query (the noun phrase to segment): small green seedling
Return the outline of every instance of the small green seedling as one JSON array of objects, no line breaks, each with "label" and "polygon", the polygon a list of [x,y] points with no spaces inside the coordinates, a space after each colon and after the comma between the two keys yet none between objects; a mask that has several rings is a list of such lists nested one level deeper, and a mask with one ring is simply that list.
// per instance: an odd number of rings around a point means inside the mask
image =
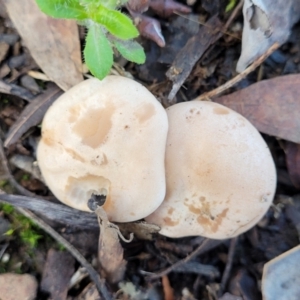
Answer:
[{"label": "small green seedling", "polygon": [[225,12],[229,12],[230,11],[235,7],[237,0],[229,0],[227,5],[225,9]]},{"label": "small green seedling", "polygon": [[88,28],[86,39],[86,44],[84,50],[84,57],[86,65],[94,76],[102,80],[108,74],[113,64],[113,49],[115,49],[125,58],[130,61],[140,64],[144,63],[146,58],[144,51],[140,44],[133,40],[140,34],[129,17],[118,10],[129,0],[36,0],[39,7],[45,14],[55,18],[74,19]]},{"label": "small green seedling", "polygon": [[0,209],[5,215],[9,217],[11,224],[11,228],[6,231],[5,235],[9,236],[13,236],[15,235],[19,237],[23,243],[27,244],[30,248],[34,248],[37,246],[38,242],[42,237],[42,231],[29,219],[19,214],[15,211],[13,206],[5,203],[0,203]]}]

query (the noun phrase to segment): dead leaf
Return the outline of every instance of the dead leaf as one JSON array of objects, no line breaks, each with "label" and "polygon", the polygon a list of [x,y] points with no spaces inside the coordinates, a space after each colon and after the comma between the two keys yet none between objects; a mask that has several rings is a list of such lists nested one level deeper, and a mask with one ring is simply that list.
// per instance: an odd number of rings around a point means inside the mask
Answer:
[{"label": "dead leaf", "polygon": [[108,279],[108,281],[112,283],[116,283],[122,280],[125,272],[127,262],[123,258],[123,248],[120,242],[119,237],[121,237],[124,241],[128,242],[122,236],[120,232],[118,227],[114,224],[109,222],[106,213],[102,208],[98,206],[95,212],[98,217],[100,228],[100,230],[98,256],[100,267],[100,271],[104,277]]},{"label": "dead leaf", "polygon": [[143,221],[139,222],[121,223],[118,225],[122,232],[127,234],[132,233],[139,239],[148,240],[153,240],[153,235],[157,234],[160,230],[159,226],[154,224],[150,224]]},{"label": "dead leaf", "polygon": [[48,77],[64,90],[67,90],[83,80],[82,73],[82,66],[80,44],[77,25],[75,21],[71,20],[54,19],[47,16],[41,12],[34,0],[22,0],[21,5],[19,0],[3,0],[10,17],[29,50],[32,56],[36,62]]},{"label": "dead leaf", "polygon": [[34,98],[34,95],[32,93],[25,89],[14,84],[3,82],[5,81],[0,80],[0,92],[6,94],[14,95],[19,97],[25,100],[30,101]]},{"label": "dead leaf", "polygon": [[[208,48],[211,45],[217,41],[222,35],[221,28],[223,25],[217,16],[213,16],[199,30],[197,34],[190,38],[186,44],[178,53],[174,61],[169,69],[165,75],[173,82],[173,86],[171,91],[167,99],[172,100],[192,70],[195,64],[202,56]],[[189,58],[187,61],[187,56]]]},{"label": "dead leaf", "polygon": [[170,282],[168,276],[166,276],[166,275],[162,277],[162,283],[164,295],[164,300],[172,300],[176,299],[174,297],[174,291],[170,284]]},{"label": "dead leaf", "polygon": [[300,189],[300,145],[291,142],[287,142],[285,146],[285,150],[287,167],[290,177],[291,181],[296,188]]},{"label": "dead leaf", "polygon": [[297,143],[300,143],[300,120],[299,116],[300,106],[299,96],[300,74],[288,75],[258,82],[246,88],[231,94],[214,99],[215,102],[222,104],[238,112],[246,118],[260,131],[264,133]]},{"label": "dead leaf", "polygon": [[264,300],[295,300],[299,299],[300,291],[300,246],[297,246],[279,256],[265,264],[263,272],[262,285],[262,292]]},{"label": "dead leaf", "polygon": [[56,299],[63,300],[67,299],[67,295],[69,288],[69,283],[72,276],[75,270],[75,260],[69,252],[63,252],[50,249],[47,254],[46,262],[43,270],[42,279],[40,285],[40,289],[44,292],[48,293],[51,299]]},{"label": "dead leaf", "polygon": [[222,297],[217,300],[243,300],[241,297],[235,296],[231,294],[227,293],[225,293]]},{"label": "dead leaf", "polygon": [[[228,288],[228,290],[231,294],[239,296],[244,300],[247,300],[260,299],[259,294],[257,290],[257,285],[256,281],[252,275],[245,269],[238,269],[236,273],[231,279]],[[274,300],[276,299],[271,299]]]},{"label": "dead leaf", "polygon": [[100,300],[102,299],[99,295],[97,288],[94,283],[90,283],[82,292],[79,296],[74,299],[79,300]]},{"label": "dead leaf", "polygon": [[140,289],[141,288],[136,286],[131,282],[120,282],[118,285],[120,289],[117,291],[116,295],[116,299],[129,300],[144,300],[154,298],[152,297],[154,296],[150,297],[152,291],[152,295],[156,293],[155,289],[153,294],[152,288],[148,288],[147,291],[143,291]]},{"label": "dead leaf", "polygon": [[169,18],[172,14],[176,13],[183,14],[187,14],[191,13],[191,8],[176,1],[170,0],[150,0],[150,4],[149,5],[152,10],[158,15],[164,18]]},{"label": "dead leaf", "polygon": [[5,58],[9,50],[9,45],[7,43],[0,41],[0,63],[2,63],[2,62]]},{"label": "dead leaf", "polygon": [[242,52],[237,65],[237,71],[241,72],[258,57],[267,51],[268,48],[275,43],[279,43],[281,45],[288,39],[292,26],[299,20],[300,12],[300,4],[298,0],[245,0],[243,8],[244,22],[242,42]]},{"label": "dead leaf", "polygon": [[8,147],[14,143],[30,128],[40,123],[45,113],[50,106],[63,92],[55,85],[51,83],[44,93],[39,95],[27,105],[20,115],[17,121],[11,126],[9,130],[5,141],[3,146]]},{"label": "dead leaf", "polygon": [[35,163],[36,161],[32,156],[28,156],[19,154],[14,154],[9,160],[10,164],[11,164],[20,169],[31,175],[33,178],[37,179],[42,182],[44,182],[44,180],[42,176],[39,168],[37,164]]}]

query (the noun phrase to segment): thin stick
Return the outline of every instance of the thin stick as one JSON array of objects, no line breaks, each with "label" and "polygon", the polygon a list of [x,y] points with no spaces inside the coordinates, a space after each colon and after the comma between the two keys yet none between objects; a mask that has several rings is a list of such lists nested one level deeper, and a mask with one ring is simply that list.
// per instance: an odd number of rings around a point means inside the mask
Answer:
[{"label": "thin stick", "polygon": [[104,280],[101,280],[99,274],[78,250],[70,243],[59,234],[50,226],[41,219],[31,212],[27,210],[21,208],[17,208],[18,211],[25,216],[30,219],[61,244],[72,254],[87,271],[90,277],[94,282],[100,295],[102,296],[104,300],[110,300],[113,299],[105,285]]},{"label": "thin stick", "polygon": [[238,238],[237,236],[230,241],[230,245],[228,255],[226,266],[222,276],[219,292],[218,290],[218,293],[221,298],[221,294],[222,295],[228,280],[232,267],[235,250],[237,244]]},{"label": "thin stick", "polygon": [[17,182],[11,173],[7,159],[4,151],[3,144],[2,140],[0,138],[0,161],[6,174],[11,185],[20,193],[26,196],[31,197],[35,197],[36,195],[23,187]]},{"label": "thin stick", "polygon": [[211,240],[209,239],[205,239],[192,253],[185,258],[177,262],[164,270],[158,273],[152,274],[148,276],[147,280],[157,279],[168,274],[178,267],[184,264],[189,261],[195,257],[209,244]]},{"label": "thin stick", "polygon": [[231,24],[238,14],[244,3],[244,0],[240,0],[240,2],[236,6],[232,12],[226,23],[224,27],[225,30],[227,30]]},{"label": "thin stick", "polygon": [[221,86],[209,92],[207,92],[201,95],[194,99],[195,100],[200,100],[200,101],[209,99],[217,96],[243,79],[260,65],[261,65],[264,60],[276,50],[279,48],[280,44],[278,43],[274,43],[264,54],[254,61],[252,65],[251,65],[241,73]]}]

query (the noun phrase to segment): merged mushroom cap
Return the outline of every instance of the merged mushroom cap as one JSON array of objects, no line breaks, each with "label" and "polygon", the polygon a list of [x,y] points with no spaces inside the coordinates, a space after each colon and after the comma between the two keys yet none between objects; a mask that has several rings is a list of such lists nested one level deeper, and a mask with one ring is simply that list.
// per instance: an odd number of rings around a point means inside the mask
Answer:
[{"label": "merged mushroom cap", "polygon": [[169,237],[178,237],[198,235],[216,239],[224,239],[236,236],[244,232],[256,224],[263,216],[270,206],[274,195],[276,183],[276,170],[269,149],[258,131],[243,117],[237,113],[219,104],[208,102],[191,101],[177,104],[167,109],[169,124],[165,161],[167,190],[164,202],[155,212],[145,219],[162,227],[160,233]]},{"label": "merged mushroom cap", "polygon": [[108,76],[104,80],[90,79],[75,86],[55,101],[46,114],[42,126],[42,138],[38,147],[37,157],[42,174],[48,186],[58,199],[68,205],[81,210],[89,211],[87,204],[92,195],[106,195],[106,201],[104,207],[111,221],[128,222],[143,218],[151,213],[160,205],[164,198],[166,188],[164,163],[165,149],[168,126],[167,116],[161,105],[149,91],[137,82],[120,76]]}]

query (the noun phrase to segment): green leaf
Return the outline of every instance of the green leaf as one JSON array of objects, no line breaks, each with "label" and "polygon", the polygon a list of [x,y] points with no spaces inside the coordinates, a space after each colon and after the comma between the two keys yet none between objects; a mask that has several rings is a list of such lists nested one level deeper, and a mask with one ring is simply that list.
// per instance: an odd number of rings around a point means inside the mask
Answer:
[{"label": "green leaf", "polygon": [[91,13],[90,18],[96,22],[104,26],[111,34],[120,39],[125,40],[131,39],[136,37],[140,34],[130,18],[118,11],[104,7],[103,5],[99,5],[98,8]]},{"label": "green leaf", "polygon": [[130,61],[134,62],[138,64],[142,64],[145,63],[146,57],[145,53],[142,47],[139,43],[136,42],[131,40],[125,41],[118,40],[114,40],[113,43],[116,48],[123,57]]},{"label": "green leaf", "polygon": [[234,8],[236,4],[236,0],[229,0],[229,1],[225,9],[225,11],[226,13],[230,11]]},{"label": "green leaf", "polygon": [[12,236],[14,232],[14,229],[10,229],[3,234],[7,236]]},{"label": "green leaf", "polygon": [[95,24],[92,24],[89,29],[86,39],[86,45],[84,51],[84,58],[88,68],[95,77],[102,79],[108,74],[112,66],[113,62],[113,52],[110,44],[108,40],[99,25]]},{"label": "green leaf", "polygon": [[86,12],[84,6],[81,5],[78,0],[36,0],[37,3],[41,11],[50,16],[56,18],[72,19],[81,20],[85,19],[88,17]]}]

